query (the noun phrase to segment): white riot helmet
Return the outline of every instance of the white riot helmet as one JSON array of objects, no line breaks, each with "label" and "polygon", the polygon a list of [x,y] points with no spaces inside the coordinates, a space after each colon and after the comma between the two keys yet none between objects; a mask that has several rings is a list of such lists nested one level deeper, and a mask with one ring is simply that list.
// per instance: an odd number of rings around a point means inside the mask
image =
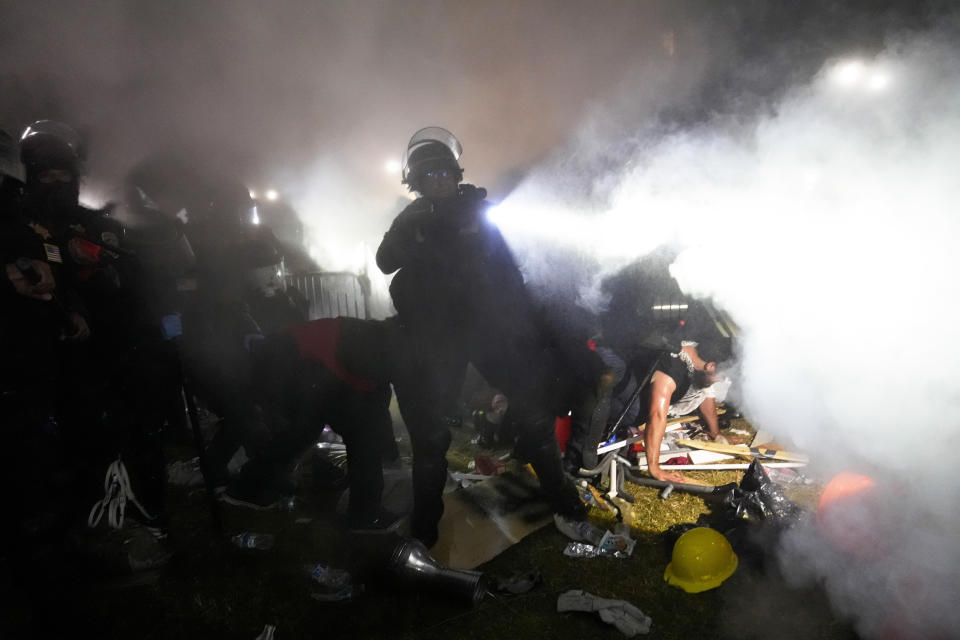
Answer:
[{"label": "white riot helmet", "polygon": [[427,170],[438,167],[455,169],[458,173],[458,181],[462,177],[463,171],[458,162],[463,150],[460,142],[451,132],[441,127],[431,126],[419,130],[413,135],[408,143],[402,168],[402,184],[408,185],[411,189],[416,190],[420,178]]}]

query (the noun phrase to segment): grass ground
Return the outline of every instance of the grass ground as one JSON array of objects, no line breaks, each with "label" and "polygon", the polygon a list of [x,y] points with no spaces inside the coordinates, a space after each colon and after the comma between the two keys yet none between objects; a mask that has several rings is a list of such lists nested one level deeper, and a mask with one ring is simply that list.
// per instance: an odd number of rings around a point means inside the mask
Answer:
[{"label": "grass ground", "polygon": [[[623,635],[591,613],[556,613],[556,597],[567,589],[582,589],[606,598],[625,599],[653,618],[650,638],[854,638],[851,628],[833,614],[820,590],[791,590],[774,561],[742,557],[738,571],[718,589],[691,596],[664,583],[663,572],[670,558],[671,540],[664,532],[667,524],[690,522],[711,511],[699,497],[676,493],[667,500],[660,500],[655,489],[626,485],[637,502],[626,518],[638,540],[632,557],[580,559],[561,555],[568,540],[552,526],[538,530],[480,568],[489,575],[500,578],[535,567],[542,574],[542,583],[526,594],[492,597],[472,608],[438,594],[416,592],[371,577],[358,597],[346,602],[319,602],[311,596],[318,591],[303,568],[319,562],[351,570],[357,576],[367,576],[369,567],[383,561],[396,540],[383,536],[351,538],[333,514],[338,492],[314,489],[305,480],[294,511],[256,512],[221,504],[224,532],[253,531],[276,534],[276,546],[267,551],[237,549],[214,536],[209,511],[200,491],[172,490],[171,544],[176,552],[170,564],[155,572],[120,579],[79,576],[63,605],[52,611],[66,627],[86,636],[110,638],[232,638],[254,640],[266,624],[276,625],[276,638],[405,638],[414,639],[577,638],[619,638]],[[455,429],[450,468],[463,470],[478,451],[470,442],[472,428]],[[613,526],[611,515],[594,506],[590,518],[600,526]],[[739,471],[698,475],[711,482],[739,479]],[[815,490],[807,488],[800,502],[815,500]]]}]

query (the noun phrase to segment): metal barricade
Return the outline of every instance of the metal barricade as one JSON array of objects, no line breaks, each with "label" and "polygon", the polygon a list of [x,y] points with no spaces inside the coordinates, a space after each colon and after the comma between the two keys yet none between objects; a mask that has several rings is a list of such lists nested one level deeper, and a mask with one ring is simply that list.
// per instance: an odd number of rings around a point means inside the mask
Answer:
[{"label": "metal barricade", "polygon": [[305,296],[309,303],[308,318],[311,320],[341,316],[345,316],[365,319],[369,317],[369,307],[368,302],[369,286],[365,286],[364,278],[348,272],[317,272],[305,274],[286,275],[286,286],[295,288]]}]

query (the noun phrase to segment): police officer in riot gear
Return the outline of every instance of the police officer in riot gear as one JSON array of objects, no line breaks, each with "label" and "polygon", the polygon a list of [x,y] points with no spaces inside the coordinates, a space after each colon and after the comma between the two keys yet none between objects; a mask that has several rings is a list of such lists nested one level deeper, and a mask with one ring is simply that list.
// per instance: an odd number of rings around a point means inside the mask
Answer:
[{"label": "police officer in riot gear", "polygon": [[[49,120],[40,120],[25,129],[20,140],[21,159],[25,169],[25,210],[30,217],[56,237],[72,240],[81,235],[88,241],[111,248],[119,248],[124,228],[106,212],[88,209],[79,204],[80,181],[84,170],[85,152],[79,135],[69,125]],[[74,242],[67,248],[79,263],[89,258],[84,253],[94,250]]]},{"label": "police officer in riot gear", "polygon": [[59,404],[62,425],[81,480],[89,480],[89,487],[79,482],[79,497],[86,502],[102,491],[104,469],[121,455],[138,499],[145,507],[149,525],[162,524],[164,508],[164,461],[158,438],[161,421],[144,410],[144,399],[152,398],[154,392],[143,363],[149,360],[145,346],[153,328],[145,312],[141,266],[135,255],[124,247],[125,229],[111,214],[111,209],[93,210],[80,204],[79,197],[85,154],[80,136],[70,125],[45,119],[27,126],[20,139],[20,152],[26,175],[23,214],[37,234],[61,248],[63,284],[78,295],[87,316],[90,340],[64,350]]},{"label": "police officer in riot gear", "polygon": [[563,473],[554,432],[554,417],[564,411],[568,391],[558,376],[558,352],[543,329],[511,253],[498,229],[486,217],[486,190],[461,182],[463,171],[458,162],[462,148],[458,140],[447,130],[432,126],[417,132],[409,141],[402,182],[421,196],[397,216],[377,251],[377,265],[386,274],[397,272],[389,288],[401,326],[399,366],[394,383],[401,412],[410,434],[414,452],[413,473],[415,503],[410,532],[430,547],[438,538],[437,526],[443,510],[442,494],[447,468],[445,455],[451,441],[447,426],[457,414],[457,399],[464,380],[466,364],[471,361],[487,381],[507,396],[519,426],[517,451],[533,464],[545,495],[558,513],[581,518],[586,511],[571,481]]},{"label": "police officer in riot gear", "polygon": [[91,324],[101,323],[105,326],[96,339],[126,339],[125,328],[132,324],[128,310],[133,308],[125,299],[133,290],[133,264],[121,248],[125,228],[105,210],[93,210],[79,204],[80,181],[84,171],[85,153],[81,139],[75,130],[63,123],[50,120],[40,120],[25,128],[20,140],[20,156],[25,169],[25,185],[22,211],[25,217],[40,235],[62,247],[65,275],[81,293],[88,308]]}]

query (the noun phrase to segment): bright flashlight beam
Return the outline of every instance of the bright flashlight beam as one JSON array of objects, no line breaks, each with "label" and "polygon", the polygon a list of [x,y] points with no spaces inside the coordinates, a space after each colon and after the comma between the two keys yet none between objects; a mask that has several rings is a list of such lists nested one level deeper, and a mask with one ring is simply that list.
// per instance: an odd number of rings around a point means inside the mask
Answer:
[{"label": "bright flashlight beam", "polygon": [[862,61],[847,61],[836,65],[831,73],[832,79],[838,84],[846,87],[853,86],[861,80],[865,70]]},{"label": "bright flashlight beam", "polygon": [[390,159],[384,163],[385,171],[389,174],[394,174],[399,173],[401,169],[401,165],[399,161]]},{"label": "bright flashlight beam", "polygon": [[868,88],[874,91],[881,91],[887,88],[890,82],[889,76],[878,71],[871,76],[868,82]]},{"label": "bright flashlight beam", "polygon": [[273,201],[277,200],[279,196],[278,192],[273,189],[271,189],[266,191],[265,196],[268,200]]}]

